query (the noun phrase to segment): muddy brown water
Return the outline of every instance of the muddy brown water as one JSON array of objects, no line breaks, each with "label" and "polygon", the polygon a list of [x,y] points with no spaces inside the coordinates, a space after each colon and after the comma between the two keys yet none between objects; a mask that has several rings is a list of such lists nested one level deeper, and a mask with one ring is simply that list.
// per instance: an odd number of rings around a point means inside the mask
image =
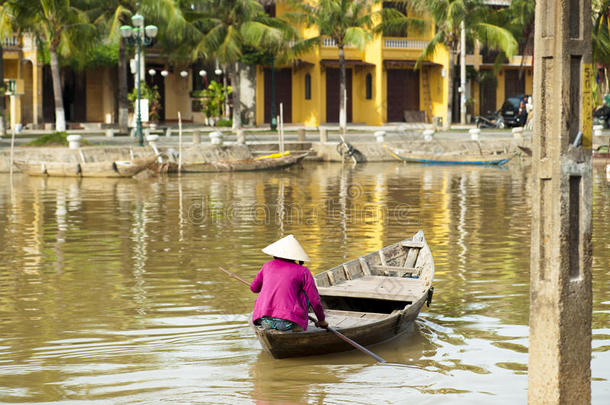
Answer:
[{"label": "muddy brown water", "polygon": [[[491,168],[412,166],[391,163],[369,164],[354,168],[318,163],[279,172],[192,175],[148,180],[34,178],[0,176],[0,402],[194,403],[402,403],[414,401],[427,404],[526,403],[527,394],[530,216],[530,169],[515,162],[506,170]],[[407,366],[381,365],[357,351],[318,357],[275,360],[262,351],[246,321],[256,296],[216,269],[220,264],[250,280],[267,258],[259,249],[290,232],[296,235],[312,258],[310,269],[315,273],[407,237],[423,228],[436,263],[435,297],[408,334],[369,348],[390,362],[403,363]],[[592,382],[593,404],[610,403],[610,185],[601,169],[594,170],[594,296]]]}]

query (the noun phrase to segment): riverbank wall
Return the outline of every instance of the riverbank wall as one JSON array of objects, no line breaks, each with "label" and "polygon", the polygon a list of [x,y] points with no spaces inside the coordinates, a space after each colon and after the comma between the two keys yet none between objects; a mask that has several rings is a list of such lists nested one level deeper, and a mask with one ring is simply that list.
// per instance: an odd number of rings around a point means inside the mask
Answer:
[{"label": "riverbank wall", "polygon": [[[529,147],[531,143],[529,139],[473,140],[434,140],[430,141],[416,140],[395,141],[386,143],[372,141],[356,141],[350,144],[361,153],[367,162],[396,161],[389,152],[388,147],[402,150],[406,153],[431,153],[474,154],[484,156],[490,156],[507,153],[523,153],[518,147]],[[155,152],[151,146],[142,147],[130,145],[100,145],[71,149],[64,147],[16,147],[14,151],[14,161],[55,162],[91,162],[125,160],[154,155]],[[277,143],[269,142],[258,142],[247,145],[232,143],[221,145],[187,143],[182,150],[184,162],[201,162],[225,160],[240,160],[276,152],[279,150]],[[287,142],[284,149],[295,152],[310,151],[308,160],[321,161],[342,161],[342,156],[337,142]],[[174,161],[178,161],[178,146],[171,144],[159,144],[156,150]],[[0,149],[0,172],[10,172],[10,149]]]},{"label": "riverbank wall", "polygon": [[[502,154],[523,154],[522,150],[518,146],[530,148],[530,139],[505,139],[501,140],[438,140],[426,141],[418,140],[386,143],[382,142],[355,142],[350,144],[362,154],[366,162],[397,161],[390,153],[389,148],[398,149],[407,153],[432,153],[436,154],[449,153],[456,155],[471,155],[492,156]],[[312,147],[316,159],[324,161],[342,161],[341,149],[337,147],[337,143],[313,143]]]},{"label": "riverbank wall", "polygon": [[[126,160],[154,155],[155,152],[151,146],[144,147],[125,145],[117,145],[115,146],[88,146],[77,149],[70,149],[66,147],[18,147],[14,149],[14,161],[53,162],[92,162]],[[199,162],[225,160],[241,160],[251,157],[251,153],[248,147],[244,145],[221,145],[201,144],[199,145],[185,145],[182,150],[183,161],[194,162]],[[10,149],[0,150],[0,172],[9,172],[10,166]],[[177,161],[178,149],[172,146],[161,146],[156,150],[168,156],[174,156]],[[14,168],[15,173],[19,170]]]}]

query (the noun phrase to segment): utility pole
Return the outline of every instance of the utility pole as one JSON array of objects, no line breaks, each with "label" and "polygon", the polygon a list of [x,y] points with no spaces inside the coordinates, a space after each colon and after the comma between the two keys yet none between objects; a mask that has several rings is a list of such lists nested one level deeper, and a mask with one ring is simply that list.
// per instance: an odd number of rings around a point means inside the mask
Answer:
[{"label": "utility pole", "polygon": [[463,19],[460,25],[461,29],[460,46],[460,112],[460,124],[466,124],[466,58],[466,34],[465,23]]},{"label": "utility pole", "polygon": [[592,261],[592,151],[592,109],[591,0],[540,0],[536,3],[534,67],[534,116],[533,161],[532,233],[530,287],[530,314],[529,377],[528,404],[589,404],[591,400],[592,283],[591,267]]}]

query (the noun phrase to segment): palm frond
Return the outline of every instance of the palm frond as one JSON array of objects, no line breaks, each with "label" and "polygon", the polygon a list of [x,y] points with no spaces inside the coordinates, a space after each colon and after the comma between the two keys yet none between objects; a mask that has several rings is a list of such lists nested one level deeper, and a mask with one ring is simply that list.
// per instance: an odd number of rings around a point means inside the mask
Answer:
[{"label": "palm frond", "polygon": [[518,44],[513,35],[506,29],[488,23],[480,22],[472,29],[476,34],[477,38],[485,38],[489,47],[499,50],[502,50],[509,58],[515,55],[518,49]]},{"label": "palm frond", "polygon": [[361,27],[350,27],[346,29],[343,43],[347,45],[352,45],[359,49],[363,50],[366,45],[372,38],[371,33]]}]

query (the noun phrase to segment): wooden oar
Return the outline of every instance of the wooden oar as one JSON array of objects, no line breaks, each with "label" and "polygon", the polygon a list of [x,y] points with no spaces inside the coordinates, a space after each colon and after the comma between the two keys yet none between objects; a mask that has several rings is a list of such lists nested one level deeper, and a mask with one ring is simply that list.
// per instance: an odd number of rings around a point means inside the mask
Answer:
[{"label": "wooden oar", "polygon": [[[349,338],[330,326],[323,327],[323,328],[333,333],[339,338],[364,353],[372,357],[377,361],[381,363],[388,363],[384,359],[372,352],[356,342]],[[218,268],[233,278],[249,286],[251,284],[236,274],[230,271],[223,268],[222,266]],[[317,323],[317,319],[310,315],[309,314],[309,318],[312,322]]]}]

